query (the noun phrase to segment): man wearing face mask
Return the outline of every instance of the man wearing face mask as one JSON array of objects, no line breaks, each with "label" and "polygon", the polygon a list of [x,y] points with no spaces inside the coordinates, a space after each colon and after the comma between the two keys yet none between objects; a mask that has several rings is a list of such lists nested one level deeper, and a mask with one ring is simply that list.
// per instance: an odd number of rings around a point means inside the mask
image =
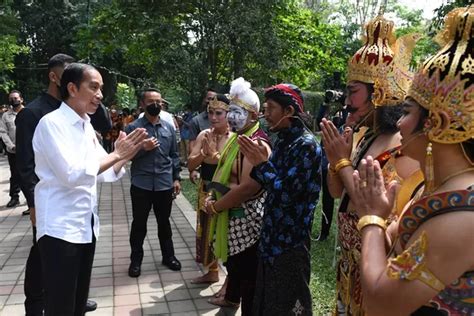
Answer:
[{"label": "man wearing face mask", "polygon": [[[211,298],[208,303],[220,306],[237,306],[241,303],[242,315],[252,315],[251,311],[253,303],[257,266],[257,249],[262,223],[263,209],[266,193],[258,183],[250,177],[251,165],[241,153],[237,140],[239,135],[244,135],[260,142],[268,158],[270,153],[269,138],[260,127],[258,120],[260,104],[258,96],[250,87],[250,83],[241,78],[232,81],[229,95],[230,103],[227,118],[229,125],[234,132],[225,145],[211,184],[208,186],[214,189],[213,183],[218,183],[214,191],[213,197],[208,199],[205,206],[207,213],[213,215],[210,228],[210,240],[213,240],[215,235],[214,252],[216,257],[227,263],[228,278],[225,295]],[[219,190],[219,186],[230,189]]]},{"label": "man wearing face mask", "polygon": [[146,141],[143,147],[133,159],[131,167],[131,185],[130,192],[132,201],[133,221],[131,226],[130,241],[131,250],[129,272],[129,277],[138,277],[141,273],[141,265],[144,255],[143,244],[147,231],[147,221],[152,206],[158,225],[158,234],[162,255],[162,264],[174,271],[179,271],[182,265],[175,256],[172,238],[172,232],[169,218],[171,213],[173,194],[179,194],[181,189],[180,180],[180,161],[175,131],[173,125],[160,117],[162,99],[160,93],[157,89],[149,88],[140,93],[139,100],[140,107],[145,111],[143,116],[128,125],[125,132],[129,133],[138,128],[145,128],[150,136]]},{"label": "man wearing face mask", "polygon": [[14,207],[20,204],[19,200],[20,184],[20,177],[16,165],[16,147],[15,136],[16,130],[15,121],[18,113],[24,108],[23,101],[20,91],[16,90],[12,90],[9,94],[9,99],[10,109],[1,116],[0,123],[0,135],[5,145],[11,174],[10,181],[10,187],[9,194],[11,199],[6,206],[9,207]]}]

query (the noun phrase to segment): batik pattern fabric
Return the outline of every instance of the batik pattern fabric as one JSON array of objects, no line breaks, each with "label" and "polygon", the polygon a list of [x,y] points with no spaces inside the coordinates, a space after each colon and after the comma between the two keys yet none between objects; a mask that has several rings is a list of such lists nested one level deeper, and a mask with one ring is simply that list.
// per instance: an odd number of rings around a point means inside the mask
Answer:
[{"label": "batik pattern fabric", "polygon": [[[337,272],[337,295],[339,302],[340,300],[338,309],[343,309],[345,315],[365,315],[361,305],[363,301],[359,266],[361,255],[361,235],[357,228],[359,218],[355,210],[351,210],[347,209],[348,203],[341,203],[338,213],[338,226],[339,232],[338,237],[338,241],[341,251]],[[388,185],[391,181],[400,179],[399,178],[395,168],[395,159],[398,155],[397,152],[400,147],[398,147],[388,150],[376,157],[381,167],[385,185]],[[370,147],[365,145],[369,138],[362,139],[358,147]],[[389,217],[390,221],[394,220],[394,214]],[[361,159],[355,160],[360,161]]]},{"label": "batik pattern fabric", "polygon": [[210,224],[212,216],[203,211],[205,201],[208,195],[208,191],[206,189],[206,184],[210,182],[201,178],[198,190],[198,204],[196,210],[197,214],[196,237],[196,262],[201,263],[205,266],[207,266],[216,260],[215,259],[211,247],[211,242],[209,236]]},{"label": "batik pattern fabric", "polygon": [[272,263],[276,257],[291,249],[303,248],[309,242],[314,212],[318,200],[321,187],[320,177],[321,149],[313,135],[306,131],[299,121],[293,121],[291,127],[280,132],[272,154],[268,161],[255,166],[252,170],[251,177],[261,184],[268,194],[265,203],[265,210],[261,238],[259,246],[259,254],[264,262]]},{"label": "batik pattern fabric", "polygon": [[[229,211],[229,228],[228,239],[229,255],[233,256],[249,248],[259,241],[260,237],[265,202],[267,194],[266,190],[260,190],[256,195],[256,196],[244,202],[239,209]],[[268,136],[262,129],[258,129],[250,138],[253,140],[259,139],[269,144],[270,140]],[[240,183],[243,158],[243,155],[239,153],[236,160],[237,165],[238,181]]]},{"label": "batik pattern fabric", "polygon": [[[401,217],[399,223],[399,232],[401,247],[405,249],[410,238],[421,225],[430,219],[439,215],[459,211],[474,211],[474,191],[472,187],[464,190],[445,192],[429,196],[421,199],[414,203]],[[466,271],[463,275],[440,291],[436,296],[431,299],[429,303],[431,307],[445,315],[449,316],[468,315],[474,315],[474,271]]]}]

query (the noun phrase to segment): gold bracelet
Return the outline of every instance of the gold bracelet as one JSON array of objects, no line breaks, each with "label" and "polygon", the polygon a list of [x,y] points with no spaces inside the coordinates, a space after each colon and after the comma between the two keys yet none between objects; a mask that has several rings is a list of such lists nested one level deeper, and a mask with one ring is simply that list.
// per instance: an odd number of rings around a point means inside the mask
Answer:
[{"label": "gold bracelet", "polygon": [[215,159],[219,160],[221,156],[219,152],[217,150],[211,157],[211,159]]},{"label": "gold bracelet", "polygon": [[380,227],[384,230],[386,230],[387,226],[386,222],[382,217],[374,215],[366,215],[359,219],[357,226],[357,230],[358,229],[360,233],[364,227],[371,225],[376,225]]},{"label": "gold bracelet", "polygon": [[343,158],[336,162],[334,169],[336,173],[339,173],[340,170],[346,167],[351,166],[352,166],[352,162],[348,159],[347,158]]},{"label": "gold bracelet", "polygon": [[204,153],[202,148],[200,151],[201,156],[206,157],[207,157]]}]

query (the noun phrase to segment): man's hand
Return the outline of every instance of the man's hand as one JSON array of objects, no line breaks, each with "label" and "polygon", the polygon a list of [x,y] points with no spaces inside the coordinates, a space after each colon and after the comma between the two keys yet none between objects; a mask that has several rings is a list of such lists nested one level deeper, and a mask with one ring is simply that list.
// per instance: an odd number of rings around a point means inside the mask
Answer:
[{"label": "man's hand", "polygon": [[327,120],[323,118],[320,124],[322,135],[322,139],[325,152],[328,159],[329,163],[333,166],[341,159],[345,158],[350,159],[352,148],[352,129],[348,128],[344,131],[342,136],[332,122]]},{"label": "man's hand", "polygon": [[173,187],[175,195],[178,195],[181,191],[181,185],[179,180],[175,180],[173,184]]},{"label": "man's hand", "polygon": [[190,181],[194,184],[198,184],[197,183],[199,176],[199,172],[195,170],[191,171],[191,172],[189,176]]},{"label": "man's hand", "polygon": [[158,140],[154,137],[152,137],[145,139],[143,142],[143,149],[146,151],[150,151],[158,147],[159,145],[159,144]]},{"label": "man's hand", "polygon": [[119,160],[129,160],[141,149],[143,145],[143,141],[147,138],[148,134],[144,128],[137,128],[128,135],[121,131],[115,143],[115,148],[114,153],[118,156]]},{"label": "man's hand", "polygon": [[242,153],[248,160],[253,167],[261,163],[268,161],[268,155],[267,148],[263,144],[259,138],[257,141],[252,141],[249,137],[241,134],[238,138],[238,143],[240,147],[240,150]]},{"label": "man's hand", "polygon": [[36,226],[36,218],[35,207],[31,207],[29,208],[30,214],[30,220],[32,224],[32,226]]}]

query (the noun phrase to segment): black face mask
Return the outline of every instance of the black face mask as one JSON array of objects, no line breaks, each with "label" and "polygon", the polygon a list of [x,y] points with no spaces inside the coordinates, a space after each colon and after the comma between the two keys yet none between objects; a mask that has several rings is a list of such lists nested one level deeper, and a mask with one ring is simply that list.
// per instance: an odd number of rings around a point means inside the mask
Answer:
[{"label": "black face mask", "polygon": [[161,110],[161,106],[159,104],[153,103],[148,105],[145,108],[146,112],[150,115],[154,117],[155,116],[159,115],[159,114]]},{"label": "black face mask", "polygon": [[10,103],[11,106],[15,108],[16,108],[21,105],[21,101],[17,100],[11,100]]}]

